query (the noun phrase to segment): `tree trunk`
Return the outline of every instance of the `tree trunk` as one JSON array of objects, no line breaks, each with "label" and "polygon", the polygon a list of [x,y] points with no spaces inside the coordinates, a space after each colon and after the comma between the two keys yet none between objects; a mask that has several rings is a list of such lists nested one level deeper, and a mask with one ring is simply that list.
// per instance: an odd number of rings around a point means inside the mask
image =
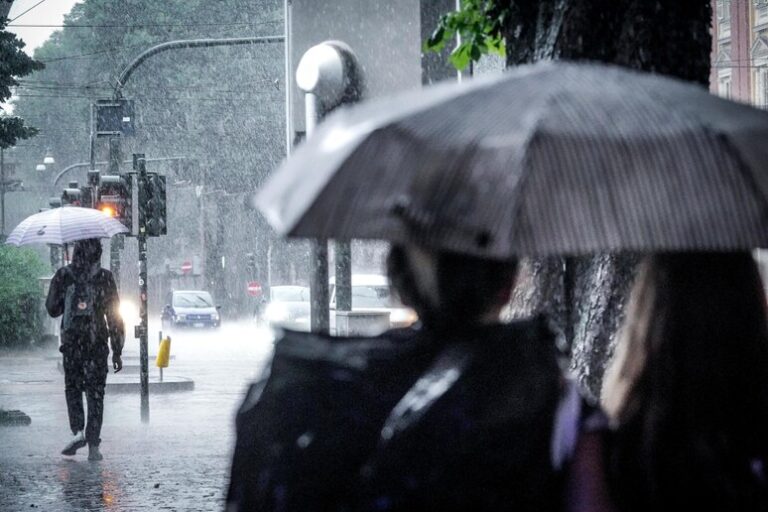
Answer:
[{"label": "tree trunk", "polygon": [[[593,60],[674,76],[706,85],[710,77],[711,25],[711,6],[709,0],[499,0],[499,7],[510,9],[505,28],[508,66],[550,59]],[[591,257],[548,258],[542,261],[526,261],[522,264],[518,290],[513,298],[511,315],[515,316],[541,311],[547,312],[562,332],[571,349],[573,367],[580,382],[589,394],[598,398],[604,367],[612,354],[614,338],[623,316],[623,310],[638,259],[638,255],[602,254]]]}]

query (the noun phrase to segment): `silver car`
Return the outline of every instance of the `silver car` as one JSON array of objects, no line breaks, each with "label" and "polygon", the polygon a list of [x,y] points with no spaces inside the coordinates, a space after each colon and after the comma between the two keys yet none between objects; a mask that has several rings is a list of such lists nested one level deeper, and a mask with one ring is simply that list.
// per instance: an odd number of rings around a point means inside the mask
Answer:
[{"label": "silver car", "polygon": [[310,292],[308,287],[292,285],[271,286],[269,290],[269,299],[257,322],[261,321],[272,327],[278,327],[301,331],[310,331]]},{"label": "silver car", "polygon": [[[358,312],[370,312],[389,313],[390,322],[389,326],[395,328],[408,327],[418,320],[416,313],[411,309],[401,304],[393,294],[387,277],[379,274],[353,274],[351,283],[352,301],[352,310]],[[330,288],[330,324],[331,332],[335,334],[336,313],[336,293],[335,278],[331,277],[329,282]]]}]

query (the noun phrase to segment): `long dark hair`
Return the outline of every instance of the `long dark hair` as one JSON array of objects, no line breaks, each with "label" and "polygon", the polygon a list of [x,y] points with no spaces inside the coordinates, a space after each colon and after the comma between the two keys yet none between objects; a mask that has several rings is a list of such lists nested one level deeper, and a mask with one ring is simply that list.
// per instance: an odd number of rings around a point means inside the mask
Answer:
[{"label": "long dark hair", "polygon": [[483,321],[483,315],[507,301],[516,275],[517,264],[515,260],[505,261],[491,260],[449,252],[432,251],[416,247],[392,246],[387,261],[387,271],[391,283],[403,303],[413,308],[425,326],[434,329],[448,331],[470,329]]},{"label": "long dark hair", "polygon": [[626,509],[693,509],[768,510],[767,468],[760,469],[768,460],[768,332],[765,295],[757,266],[749,253],[682,253],[648,256],[643,263],[631,296],[629,311],[615,359],[605,378],[604,404],[615,425],[610,466],[618,503]]}]

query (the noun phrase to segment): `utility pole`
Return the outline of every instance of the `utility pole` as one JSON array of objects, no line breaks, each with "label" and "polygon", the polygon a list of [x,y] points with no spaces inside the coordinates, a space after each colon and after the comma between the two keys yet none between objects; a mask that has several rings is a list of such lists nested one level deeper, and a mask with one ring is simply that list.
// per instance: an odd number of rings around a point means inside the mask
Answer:
[{"label": "utility pole", "polygon": [[217,275],[215,288],[216,292],[216,299],[222,303],[226,300],[225,307],[225,311],[229,310],[231,306],[227,293],[226,276],[226,256],[224,252],[225,224],[225,213],[226,195],[225,193],[217,204],[216,213],[217,217],[216,222],[216,251],[217,259],[216,264],[217,268],[216,275]]},{"label": "utility pole", "polygon": [[[297,68],[296,77],[297,85],[305,94],[305,117],[307,139],[311,136],[317,124],[323,117],[342,104],[359,101],[362,95],[363,83],[362,71],[352,50],[344,43],[337,41],[328,41],[310,48],[302,57]],[[327,332],[329,328],[328,251],[327,240],[311,240],[310,245],[310,292],[311,326],[312,332]],[[351,311],[352,304],[351,285],[351,250],[350,241],[337,241],[335,247],[336,295],[336,310],[341,311]]]},{"label": "utility pole", "polygon": [[143,154],[134,154],[134,170],[138,172],[137,181],[139,198],[138,233],[137,237],[138,241],[139,257],[140,324],[137,328],[135,335],[139,338],[140,348],[140,382],[141,422],[149,423],[148,354],[148,325],[147,302],[147,244],[146,217],[142,209],[144,192],[147,186],[147,179],[146,162]]}]

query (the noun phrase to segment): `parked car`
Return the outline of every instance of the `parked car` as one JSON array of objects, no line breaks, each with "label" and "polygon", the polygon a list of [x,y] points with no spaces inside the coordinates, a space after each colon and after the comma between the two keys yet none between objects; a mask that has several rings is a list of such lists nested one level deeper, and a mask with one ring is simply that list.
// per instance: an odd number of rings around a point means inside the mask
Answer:
[{"label": "parked car", "polygon": [[182,328],[217,328],[221,326],[220,306],[215,305],[209,292],[200,290],[183,290],[171,292],[163,309],[161,317],[163,329]]},{"label": "parked car", "polygon": [[[387,277],[383,275],[373,274],[352,274],[352,311],[390,312],[390,326],[394,328],[410,326],[417,321],[418,317],[412,309],[400,304],[392,292]],[[335,278],[331,277],[329,290],[331,314],[330,316],[331,332],[335,332],[336,287]]]},{"label": "parked car", "polygon": [[309,331],[310,327],[310,292],[308,287],[291,285],[271,286],[269,290],[269,298],[256,323],[265,323],[272,327],[282,327],[294,330]]}]

